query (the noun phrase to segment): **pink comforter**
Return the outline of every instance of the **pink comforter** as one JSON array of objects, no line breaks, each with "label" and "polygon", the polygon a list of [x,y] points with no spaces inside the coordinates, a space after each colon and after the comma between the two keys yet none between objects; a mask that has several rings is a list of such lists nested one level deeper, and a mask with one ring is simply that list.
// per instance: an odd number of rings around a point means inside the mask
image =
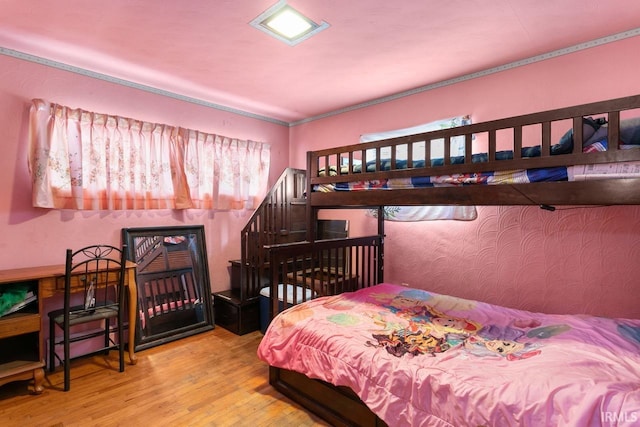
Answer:
[{"label": "pink comforter", "polygon": [[338,385],[350,387],[379,416],[391,426],[516,426],[625,426],[640,425],[640,320],[612,319],[585,316],[549,315],[511,309],[389,284],[381,285],[338,296],[319,298],[291,308],[273,319],[258,349],[258,356],[270,365],[291,370]]}]

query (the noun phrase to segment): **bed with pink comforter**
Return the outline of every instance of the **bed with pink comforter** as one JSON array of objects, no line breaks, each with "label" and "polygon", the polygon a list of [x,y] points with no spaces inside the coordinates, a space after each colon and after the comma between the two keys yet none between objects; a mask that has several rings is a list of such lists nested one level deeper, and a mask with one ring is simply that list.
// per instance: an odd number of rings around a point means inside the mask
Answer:
[{"label": "bed with pink comforter", "polygon": [[390,284],[381,284],[355,292],[315,299],[288,309],[272,321],[258,349],[258,356],[272,366],[300,372],[307,376],[352,389],[372,411],[391,426],[507,426],[518,425],[541,426],[623,426],[640,425],[640,320],[603,318],[577,315],[551,315],[511,309]]}]

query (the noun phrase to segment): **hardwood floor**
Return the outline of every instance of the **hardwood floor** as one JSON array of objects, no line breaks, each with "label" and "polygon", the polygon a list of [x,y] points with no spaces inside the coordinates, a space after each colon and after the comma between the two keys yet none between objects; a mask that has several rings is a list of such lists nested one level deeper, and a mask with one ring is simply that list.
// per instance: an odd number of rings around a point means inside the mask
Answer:
[{"label": "hardwood floor", "polygon": [[258,331],[240,337],[218,326],[213,330],[139,352],[137,365],[126,364],[124,373],[117,372],[117,354],[94,356],[73,361],[71,371],[71,391],[63,392],[63,373],[60,369],[46,377],[44,392],[40,395],[31,395],[28,390],[28,381],[16,382],[0,386],[0,426],[34,426],[57,427],[86,426],[150,426],[327,426],[327,424],[277,392],[268,383],[268,366],[256,357],[256,349],[263,335]]}]

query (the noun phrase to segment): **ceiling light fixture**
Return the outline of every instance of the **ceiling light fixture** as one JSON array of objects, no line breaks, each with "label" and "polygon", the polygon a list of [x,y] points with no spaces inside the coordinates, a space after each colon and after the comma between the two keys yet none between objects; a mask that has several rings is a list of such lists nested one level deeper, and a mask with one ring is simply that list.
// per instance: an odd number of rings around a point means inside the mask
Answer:
[{"label": "ceiling light fixture", "polygon": [[281,0],[250,22],[250,25],[292,46],[301,42],[329,27],[329,24],[323,21],[319,24],[308,18],[287,4],[285,0]]}]

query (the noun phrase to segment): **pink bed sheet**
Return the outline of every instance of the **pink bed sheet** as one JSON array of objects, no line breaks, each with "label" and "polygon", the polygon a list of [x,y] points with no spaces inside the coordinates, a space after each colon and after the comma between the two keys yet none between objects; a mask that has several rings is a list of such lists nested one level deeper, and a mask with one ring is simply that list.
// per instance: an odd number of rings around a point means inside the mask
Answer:
[{"label": "pink bed sheet", "polygon": [[511,309],[390,284],[381,285],[337,296],[319,298],[293,307],[278,315],[271,323],[258,349],[259,358],[273,366],[291,370],[338,385],[350,387],[381,418],[391,426],[521,426],[625,426],[640,425],[640,320],[603,318],[577,315],[551,315]]}]

